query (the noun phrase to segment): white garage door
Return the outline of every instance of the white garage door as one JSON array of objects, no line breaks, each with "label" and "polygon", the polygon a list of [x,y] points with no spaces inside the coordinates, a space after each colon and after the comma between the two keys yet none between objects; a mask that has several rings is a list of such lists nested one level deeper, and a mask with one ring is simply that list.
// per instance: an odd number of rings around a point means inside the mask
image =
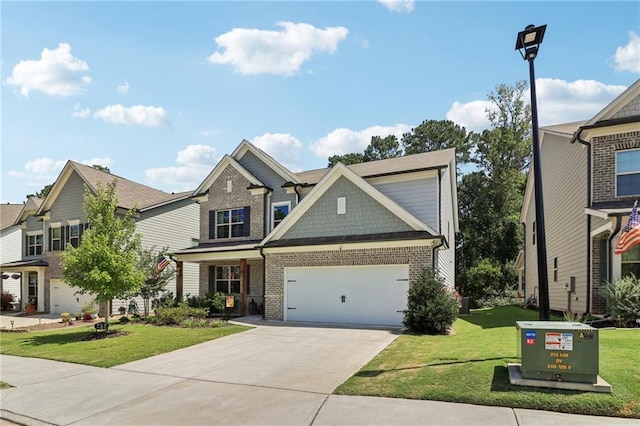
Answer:
[{"label": "white garage door", "polygon": [[65,312],[72,314],[75,312],[79,312],[84,304],[93,300],[93,296],[89,295],[90,294],[75,295],[77,288],[70,287],[69,285],[60,280],[51,280],[50,293],[51,299],[51,303],[50,307],[51,313],[55,313],[59,314]]},{"label": "white garage door", "polygon": [[407,294],[409,286],[409,265],[378,265],[372,266],[324,267],[285,268],[285,320],[380,325],[401,325],[407,304]]}]

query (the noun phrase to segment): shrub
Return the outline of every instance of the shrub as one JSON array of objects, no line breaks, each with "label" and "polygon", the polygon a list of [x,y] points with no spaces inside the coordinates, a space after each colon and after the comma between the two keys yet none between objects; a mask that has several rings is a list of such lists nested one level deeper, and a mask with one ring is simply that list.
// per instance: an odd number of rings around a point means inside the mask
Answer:
[{"label": "shrub", "polygon": [[220,292],[211,292],[203,295],[193,296],[187,295],[187,303],[190,307],[197,308],[207,308],[210,314],[215,313],[223,312],[224,308],[225,298],[224,294]]},{"label": "shrub", "polygon": [[11,306],[11,305],[15,300],[15,296],[11,293],[8,291],[3,291],[0,297],[0,308],[2,311],[6,311],[10,310]]},{"label": "shrub", "polygon": [[171,325],[179,325],[188,318],[203,319],[208,316],[208,310],[205,308],[194,308],[190,307],[184,302],[176,307],[160,307],[156,309],[155,314],[158,324]]},{"label": "shrub", "polygon": [[130,322],[130,320],[127,316],[123,316],[119,318],[119,323],[124,324],[126,324]]},{"label": "shrub", "polygon": [[162,307],[166,308],[167,307],[177,307],[180,302],[174,296],[172,292],[165,292],[158,298],[154,298],[152,301],[152,309],[156,310],[157,309]]},{"label": "shrub", "polygon": [[423,268],[416,282],[411,283],[408,294],[408,304],[403,323],[412,332],[423,334],[446,334],[458,315],[458,301],[453,292],[449,291],[442,280],[432,268]]},{"label": "shrub", "polygon": [[202,318],[198,319],[192,318],[188,318],[190,319],[187,319],[182,322],[182,326],[189,328],[203,328],[207,327],[207,320]]},{"label": "shrub", "polygon": [[616,319],[621,326],[632,326],[636,319],[640,318],[640,284],[634,274],[615,281],[606,283],[604,287],[604,292],[610,312]]},{"label": "shrub", "polygon": [[477,304],[481,307],[495,307],[500,306],[519,305],[520,303],[517,290],[509,289],[505,289],[503,290],[492,290],[487,294],[479,299],[478,298]]}]

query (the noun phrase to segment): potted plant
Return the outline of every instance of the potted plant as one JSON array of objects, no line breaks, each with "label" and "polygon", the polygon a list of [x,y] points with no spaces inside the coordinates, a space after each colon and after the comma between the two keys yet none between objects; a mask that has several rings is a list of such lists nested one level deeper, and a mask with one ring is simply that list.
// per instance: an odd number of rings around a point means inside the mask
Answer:
[{"label": "potted plant", "polygon": [[86,303],[82,306],[82,318],[85,320],[90,320],[94,319],[94,316],[96,312],[95,304],[91,301]]},{"label": "potted plant", "polygon": [[36,311],[36,305],[28,302],[26,303],[25,304],[25,310],[27,314],[34,314]]},{"label": "potted plant", "polygon": [[81,320],[82,318],[82,313],[77,311],[75,313],[74,311],[74,316],[76,320]]}]

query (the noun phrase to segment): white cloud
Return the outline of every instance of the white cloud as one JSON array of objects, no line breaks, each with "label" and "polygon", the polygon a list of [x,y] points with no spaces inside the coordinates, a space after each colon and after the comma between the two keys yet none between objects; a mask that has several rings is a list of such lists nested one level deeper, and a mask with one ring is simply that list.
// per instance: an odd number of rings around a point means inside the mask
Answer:
[{"label": "white cloud", "polygon": [[225,51],[215,52],[207,58],[209,62],[215,64],[232,65],[235,71],[242,74],[273,74],[289,76],[297,73],[304,62],[309,60],[314,52],[320,52],[335,53],[339,42],[345,39],[348,33],[348,29],[343,27],[328,27],[321,29],[305,23],[279,22],[280,31],[276,31],[242,28],[236,28],[215,38],[218,47]]},{"label": "white cloud", "polygon": [[41,180],[48,179],[53,180],[63,167],[66,161],[59,160],[55,160],[45,157],[30,160],[25,163],[22,171],[13,170],[8,172],[9,176],[20,178],[25,178]]},{"label": "white cloud", "polygon": [[411,126],[404,124],[397,124],[394,126],[374,126],[358,131],[342,128],[336,129],[326,136],[311,144],[311,149],[314,154],[318,156],[327,158],[332,155],[340,155],[355,152],[363,152],[365,148],[369,145],[372,136],[378,136],[385,137],[392,134],[401,139],[403,133],[411,131]]},{"label": "white cloud", "polygon": [[26,97],[33,90],[39,90],[49,95],[68,96],[80,94],[85,86],[91,82],[91,77],[82,74],[88,71],[89,67],[87,63],[71,55],[71,46],[67,43],[60,43],[58,48],[51,50],[44,48],[39,60],[22,60],[13,68],[12,75],[5,80],[7,84],[20,87],[20,93]]},{"label": "white cloud", "polygon": [[[593,80],[578,80],[571,82],[557,79],[541,78],[536,80],[537,97],[539,120],[539,125],[543,126],[590,119],[627,88],[625,86],[615,85],[609,85]],[[490,127],[490,123],[486,117],[486,108],[492,106],[487,100],[476,100],[465,103],[455,101],[446,115],[447,119],[451,120],[467,129],[479,132]],[[523,97],[527,104],[530,100],[530,94],[528,89]]]},{"label": "white cloud", "polygon": [[401,13],[406,13],[408,14],[413,12],[415,4],[415,0],[379,0],[377,1],[392,12]]},{"label": "white cloud", "polygon": [[88,107],[82,108],[81,107],[79,103],[75,103],[71,116],[75,118],[79,118],[84,119],[89,117],[90,115],[90,110]]},{"label": "white cloud", "polygon": [[263,135],[253,138],[251,142],[291,170],[296,172],[301,170],[300,163],[300,151],[304,145],[299,140],[290,134],[286,133],[265,133]]},{"label": "white cloud", "polygon": [[615,66],[616,71],[628,71],[634,73],[640,73],[640,36],[633,31],[629,31],[629,43],[625,46],[617,48],[614,58]]},{"label": "white cloud", "polygon": [[170,186],[172,191],[177,191],[194,190],[215,166],[219,160],[216,154],[216,148],[208,145],[188,145],[186,148],[178,152],[176,159],[178,166],[172,166],[168,167],[147,169],[145,173],[148,179],[153,183],[160,183],[164,185]]},{"label": "white cloud", "polygon": [[[538,102],[539,125],[548,125],[590,119],[626,89],[623,85],[609,85],[593,80],[577,80],[572,82],[556,79],[542,78],[536,80],[536,86]],[[526,93],[528,100],[531,94]]]},{"label": "white cloud", "polygon": [[118,86],[116,90],[120,93],[125,94],[127,93],[130,87],[129,83],[126,81],[125,80],[124,84]]},{"label": "white cloud", "polygon": [[486,116],[486,109],[491,106],[490,101],[478,100],[467,102],[468,103],[454,102],[450,110],[446,113],[446,118],[465,128],[469,131],[480,131],[489,128],[490,124]]},{"label": "white cloud", "polygon": [[161,107],[138,105],[130,107],[125,107],[120,104],[107,106],[95,112],[93,117],[100,118],[109,124],[120,125],[136,125],[154,127],[164,124],[167,120],[167,111]]}]

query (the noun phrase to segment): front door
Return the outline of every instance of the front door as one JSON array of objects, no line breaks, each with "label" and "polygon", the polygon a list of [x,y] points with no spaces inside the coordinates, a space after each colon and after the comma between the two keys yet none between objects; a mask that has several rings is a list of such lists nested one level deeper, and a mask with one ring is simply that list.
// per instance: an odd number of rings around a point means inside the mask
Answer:
[{"label": "front door", "polygon": [[28,272],[28,294],[27,305],[33,305],[37,310],[38,302],[38,272]]}]

